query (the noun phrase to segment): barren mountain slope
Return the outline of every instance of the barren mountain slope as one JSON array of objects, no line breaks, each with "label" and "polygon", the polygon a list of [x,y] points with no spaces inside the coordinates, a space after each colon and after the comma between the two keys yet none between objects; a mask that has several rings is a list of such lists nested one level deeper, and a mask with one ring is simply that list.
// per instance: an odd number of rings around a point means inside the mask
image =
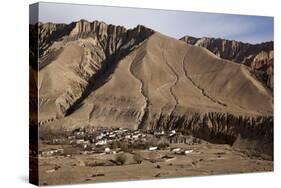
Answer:
[{"label": "barren mountain slope", "polygon": [[201,38],[197,38],[189,36],[183,36],[180,40],[184,41],[189,44],[206,48],[221,58],[230,60],[239,63],[246,65],[252,68],[252,69],[255,74],[259,79],[264,84],[271,89],[273,89],[273,64],[274,60],[273,51],[274,53],[273,46],[273,41],[257,44],[253,44],[245,43],[237,41],[217,38],[209,38],[205,37]]},{"label": "barren mountain slope", "polygon": [[40,102],[39,106],[40,114],[39,120],[46,122],[59,117],[63,117],[73,112],[76,108],[87,96],[92,89],[92,87],[96,87],[106,81],[107,75],[110,74],[120,59],[134,49],[140,43],[152,34],[153,31],[140,25],[133,29],[127,31],[124,27],[118,26],[108,25],[102,22],[95,21],[91,23],[84,20],[72,23],[68,25],[58,24],[39,24],[40,46],[39,61],[39,80],[38,87],[40,94]]},{"label": "barren mountain slope", "polygon": [[140,46],[126,57],[120,61],[115,71],[110,77],[108,82],[93,92],[85,101],[84,105],[80,110],[87,108],[88,112],[79,113],[79,110],[72,115],[78,113],[86,117],[90,112],[90,120],[93,124],[117,126],[124,125],[137,127],[140,126],[156,126],[156,122],[160,116],[179,116],[196,113],[220,112],[229,113],[236,115],[246,115],[250,116],[265,115],[272,115],[272,97],[265,87],[251,75],[247,67],[223,60],[218,58],[206,50],[199,47],[191,46],[184,43],[157,33],[153,35]]},{"label": "barren mountain slope", "polygon": [[[162,35],[142,26],[138,26],[130,31],[122,27],[107,25],[101,22],[95,22],[79,21],[63,27],[56,36],[53,31],[46,34],[39,64],[39,77],[37,85],[39,92],[39,124],[43,126],[75,128],[87,125],[99,126],[139,128],[152,130],[157,129],[177,129],[181,131],[210,141],[233,144],[239,147],[254,147],[272,155],[273,121],[273,97],[271,92],[252,75],[249,67],[226,60],[220,58],[204,48],[187,44],[185,42]],[[258,147],[261,143],[262,147]]]}]

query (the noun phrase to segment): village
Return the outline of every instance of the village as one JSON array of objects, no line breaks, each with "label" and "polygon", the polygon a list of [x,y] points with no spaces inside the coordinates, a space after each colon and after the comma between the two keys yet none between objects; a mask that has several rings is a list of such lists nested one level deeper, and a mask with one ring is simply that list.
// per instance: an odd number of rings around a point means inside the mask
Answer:
[{"label": "village", "polygon": [[[166,149],[170,149],[173,153],[180,154],[187,154],[192,152],[192,150],[187,150],[180,148],[170,148],[170,144],[179,143],[191,145],[202,142],[200,139],[195,138],[191,136],[186,136],[179,133],[175,130],[163,131],[164,130],[151,132],[139,130],[131,130],[127,128],[107,128],[101,127],[95,128],[91,128],[82,128],[76,129],[72,131],[64,137],[53,138],[45,140],[44,139],[44,143],[48,145],[69,145],[76,150],[80,154],[93,154],[95,153],[114,154],[122,152],[131,152],[134,150],[145,150],[152,151]],[[48,149],[42,150],[39,152],[39,156],[45,157],[49,156],[58,155],[66,155],[66,154],[63,148],[56,148],[48,147]],[[68,152],[67,155],[71,155]]]},{"label": "village", "polygon": [[174,130],[158,130],[154,131],[138,130],[133,130],[126,128],[87,127],[71,130],[67,130],[63,133],[55,132],[57,134],[41,134],[39,152],[37,156],[39,157],[39,170],[42,175],[42,185],[48,185],[57,183],[61,183],[67,179],[70,183],[83,182],[100,182],[110,180],[125,180],[138,177],[145,178],[159,178],[175,176],[198,175],[208,175],[218,173],[228,173],[230,169],[234,169],[240,172],[245,172],[272,169],[272,162],[256,158],[249,158],[248,155],[234,149],[230,145],[224,144],[214,144],[189,135],[183,135],[180,131]]}]

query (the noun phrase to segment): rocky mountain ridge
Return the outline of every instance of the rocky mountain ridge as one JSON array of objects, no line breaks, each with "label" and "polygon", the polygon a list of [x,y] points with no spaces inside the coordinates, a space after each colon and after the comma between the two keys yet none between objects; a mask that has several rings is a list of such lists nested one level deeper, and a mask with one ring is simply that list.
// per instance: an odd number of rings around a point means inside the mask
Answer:
[{"label": "rocky mountain ridge", "polygon": [[132,29],[127,29],[122,26],[117,26],[109,24],[109,25],[104,22],[95,21],[89,22],[86,20],[80,20],[80,21],[69,23],[71,24],[65,24],[43,23],[38,23],[39,34],[40,58],[49,51],[45,50],[55,41],[59,39],[65,37],[71,40],[75,40],[75,36],[77,38],[89,35],[95,35],[98,39],[103,41],[103,46],[106,50],[108,55],[119,48],[121,44],[128,42],[133,39],[140,40],[135,38],[139,37],[142,39],[146,37],[154,31],[141,25],[139,25]]},{"label": "rocky mountain ridge", "polygon": [[[83,48],[86,52],[88,56],[84,56],[79,65],[72,66],[72,71],[79,77],[78,81],[74,79],[70,79],[69,87],[56,100],[56,105],[59,110],[57,116],[64,116],[74,110],[77,103],[78,105],[87,95],[87,94],[95,84],[92,82],[97,82],[97,77],[102,78],[112,70],[119,59],[126,55],[140,43],[154,33],[154,31],[143,26],[139,25],[137,27],[128,30],[121,26],[108,25],[103,22],[94,21],[92,23],[85,20],[80,20],[80,21],[72,23],[68,25],[64,24],[54,24],[50,23],[44,24],[40,23],[38,24],[39,34],[39,69],[43,68],[54,61],[60,54],[66,43],[70,43],[72,41],[79,41],[79,46]],[[82,39],[86,39],[91,38],[90,42]]]},{"label": "rocky mountain ridge", "polygon": [[268,88],[273,89],[273,69],[274,55],[273,42],[271,41],[258,44],[253,44],[245,43],[237,41],[218,38],[209,38],[207,37],[197,38],[190,36],[183,36],[180,40],[184,41],[189,44],[199,46],[207,49],[219,57],[238,63],[240,63],[251,67],[254,73]]}]

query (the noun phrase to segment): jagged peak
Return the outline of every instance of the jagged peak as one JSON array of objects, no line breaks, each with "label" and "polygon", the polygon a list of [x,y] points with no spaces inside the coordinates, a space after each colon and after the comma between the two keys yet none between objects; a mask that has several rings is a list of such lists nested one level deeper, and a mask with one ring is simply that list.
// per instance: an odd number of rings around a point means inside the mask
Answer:
[{"label": "jagged peak", "polygon": [[63,26],[63,25],[68,27],[68,34],[71,36],[81,33],[94,32],[98,32],[99,35],[106,35],[104,34],[109,33],[111,34],[115,32],[120,33],[124,33],[128,31],[131,31],[139,33],[144,32],[155,32],[155,31],[145,26],[140,24],[135,27],[128,29],[123,26],[119,25],[117,25],[109,24],[103,21],[99,21],[95,20],[91,22],[85,19],[80,19],[82,20],[75,21],[68,24],[62,23],[56,23],[48,22],[44,23],[42,22],[38,22],[38,25],[43,28],[52,28],[52,30],[56,30],[55,29],[58,25]]},{"label": "jagged peak", "polygon": [[178,40],[186,41],[185,42],[192,40],[196,40],[196,41],[200,40],[202,41],[206,40],[211,41],[219,41],[233,43],[248,45],[258,45],[273,44],[273,41],[266,41],[258,43],[250,43],[237,40],[232,40],[224,38],[218,37],[209,37],[205,36],[201,37],[195,37],[188,35],[186,35],[182,37]]},{"label": "jagged peak", "polygon": [[187,40],[191,38],[192,39],[199,39],[199,38],[188,35],[186,35],[182,37],[178,40]]}]

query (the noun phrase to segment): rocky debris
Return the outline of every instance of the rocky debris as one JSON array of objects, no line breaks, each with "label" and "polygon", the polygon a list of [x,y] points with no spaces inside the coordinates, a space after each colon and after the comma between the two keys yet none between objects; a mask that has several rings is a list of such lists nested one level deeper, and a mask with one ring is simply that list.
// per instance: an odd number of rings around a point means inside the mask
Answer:
[{"label": "rocky debris", "polygon": [[158,173],[153,176],[155,177],[160,177],[161,173]]},{"label": "rocky debris", "polygon": [[167,155],[165,155],[162,157],[160,158],[165,160],[165,162],[168,162],[172,160],[176,159],[176,157]]},{"label": "rocky debris", "polygon": [[47,170],[46,169],[46,173],[52,173],[56,171],[62,167],[59,166],[55,166],[54,168]]},{"label": "rocky debris", "polygon": [[245,43],[237,41],[218,38],[209,38],[205,37],[201,38],[197,38],[189,36],[183,36],[180,40],[184,41],[189,44],[199,46],[207,49],[219,57],[249,66],[251,67],[254,73],[268,88],[273,89],[273,68],[274,56],[273,41],[257,44],[253,44]]},{"label": "rocky debris", "polygon": [[105,176],[105,174],[101,173],[96,173],[98,174],[94,174],[90,177],[98,177]]}]

